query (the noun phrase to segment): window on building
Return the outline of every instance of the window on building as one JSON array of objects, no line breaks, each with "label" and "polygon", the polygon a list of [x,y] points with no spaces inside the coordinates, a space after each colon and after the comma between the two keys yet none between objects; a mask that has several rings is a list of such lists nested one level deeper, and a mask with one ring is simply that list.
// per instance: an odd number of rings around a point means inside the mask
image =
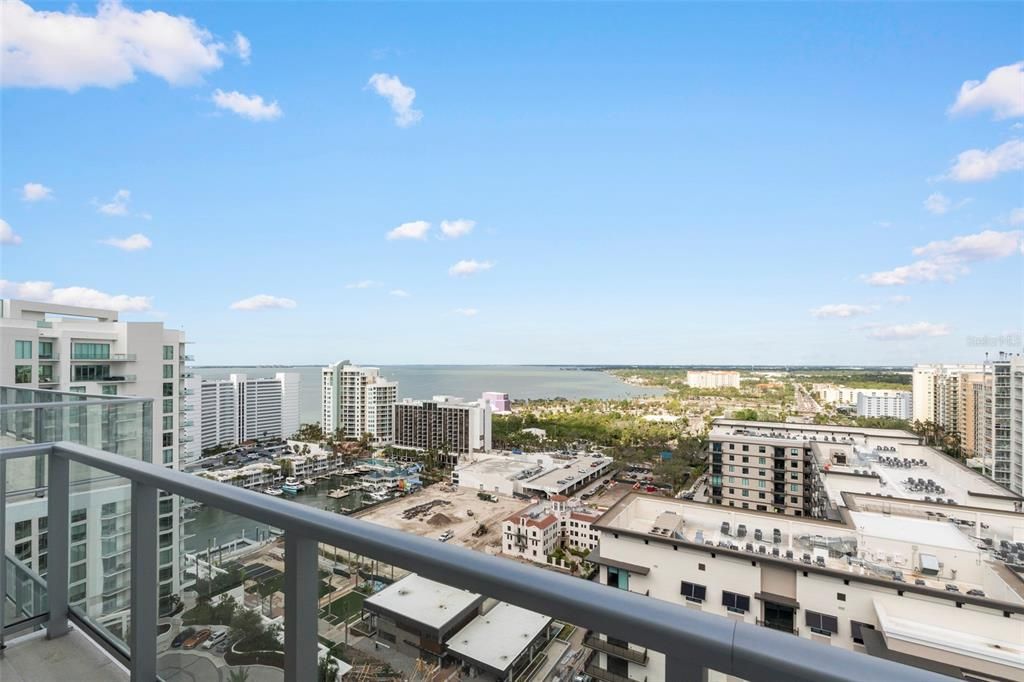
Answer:
[{"label": "window on building", "polygon": [[101,388],[102,395],[109,395],[116,396],[118,393],[118,387],[115,385],[103,385]]},{"label": "window on building", "polygon": [[169,379],[174,377],[174,365],[163,365],[163,379]]},{"label": "window on building", "polygon": [[43,364],[38,366],[38,381],[41,383],[54,382],[54,369],[52,365],[47,364]]},{"label": "window on building", "polygon": [[32,383],[32,365],[15,365],[15,383]]},{"label": "window on building", "polygon": [[174,392],[174,386],[172,382],[164,382],[162,389],[162,395],[165,397],[169,397],[173,396]]},{"label": "window on building", "polygon": [[110,378],[111,374],[110,365],[72,365],[72,381],[96,381]]},{"label": "window on building", "polygon": [[106,343],[76,343],[72,343],[72,359],[97,360],[103,360],[110,359],[110,344]]},{"label": "window on building", "polygon": [[14,524],[14,538],[16,542],[24,539],[31,535],[31,520],[22,520],[24,521],[19,521]]},{"label": "window on building", "polygon": [[173,432],[166,432],[162,434],[162,447],[173,447]]},{"label": "window on building", "polygon": [[805,623],[812,631],[816,633],[830,636],[838,632],[838,622],[836,617],[831,615],[823,614],[808,610],[805,613]]},{"label": "window on building", "polygon": [[607,567],[607,577],[606,584],[624,590],[628,590],[629,574],[627,570],[621,569],[614,567]]},{"label": "window on building", "polygon": [[167,415],[162,417],[162,429],[165,431],[173,430],[174,426],[174,419],[173,415]]},{"label": "window on building", "polygon": [[83,386],[71,386],[69,390],[71,391],[69,392],[80,393],[85,393],[85,387]]},{"label": "window on building", "polygon": [[168,414],[174,412],[174,403],[173,399],[163,399],[163,414]]},{"label": "window on building", "polygon": [[15,359],[32,359],[32,341],[25,341],[19,340],[15,342]]},{"label": "window on building", "polygon": [[164,345],[163,348],[163,360],[174,360],[174,347],[171,345]]},{"label": "window on building", "polygon": [[85,580],[86,576],[86,564],[77,564],[69,567],[69,583],[76,583]]},{"label": "window on building", "polygon": [[851,630],[851,635],[854,642],[860,644],[864,644],[862,633],[862,629],[869,629],[874,630],[875,626],[871,624],[850,620]]},{"label": "window on building", "polygon": [[49,341],[39,341],[39,359],[53,359],[53,342]]},{"label": "window on building", "polygon": [[162,450],[163,462],[165,464],[169,464],[173,463],[174,455],[173,448],[166,448]]},{"label": "window on building", "polygon": [[681,594],[689,601],[700,603],[706,599],[706,586],[700,585],[693,583],[682,581],[681,584]]},{"label": "window on building", "polygon": [[750,610],[750,597],[745,595],[734,593],[727,591],[722,591],[722,604],[731,612],[744,613]]}]

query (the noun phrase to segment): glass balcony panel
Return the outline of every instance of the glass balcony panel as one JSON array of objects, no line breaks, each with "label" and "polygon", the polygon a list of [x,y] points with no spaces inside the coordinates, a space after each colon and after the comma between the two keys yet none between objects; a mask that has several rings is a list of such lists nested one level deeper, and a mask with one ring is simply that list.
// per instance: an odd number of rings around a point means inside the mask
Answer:
[{"label": "glass balcony panel", "polygon": [[[231,679],[245,669],[259,665],[260,680],[284,680],[284,541],[280,532],[247,518],[206,506],[180,496],[161,496],[161,538],[169,534],[175,544],[161,552],[159,563],[159,609],[164,618],[174,616],[167,627],[159,626],[157,643],[157,672],[164,679],[187,678],[201,682]],[[180,546],[181,552],[166,551]]]}]

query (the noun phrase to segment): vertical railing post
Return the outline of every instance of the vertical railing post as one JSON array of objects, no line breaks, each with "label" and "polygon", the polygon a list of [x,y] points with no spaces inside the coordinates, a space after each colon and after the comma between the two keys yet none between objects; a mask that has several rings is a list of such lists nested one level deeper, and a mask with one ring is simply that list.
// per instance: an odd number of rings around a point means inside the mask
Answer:
[{"label": "vertical railing post", "polygon": [[68,633],[68,592],[70,469],[69,460],[53,451],[48,456],[48,470],[49,475],[47,503],[48,531],[48,562],[46,579],[49,615],[47,625],[47,638],[54,638]]},{"label": "vertical railing post", "polygon": [[7,570],[6,547],[6,462],[0,454],[0,657],[5,646],[4,641],[4,634],[6,606],[6,584]]},{"label": "vertical railing post", "polygon": [[135,681],[148,681],[156,679],[156,640],[157,636],[158,586],[157,560],[158,554],[158,488],[133,481],[131,485],[131,522],[130,537],[131,541],[130,628],[129,642],[131,679]]},{"label": "vertical railing post", "polygon": [[708,678],[708,671],[700,662],[699,656],[693,655],[687,659],[682,657],[678,655],[666,655],[665,682],[707,682]]},{"label": "vertical railing post", "polygon": [[289,680],[317,680],[318,658],[318,576],[317,543],[313,539],[296,535],[294,531],[286,531],[285,536],[285,568],[284,583],[285,605],[285,662],[284,679]]}]

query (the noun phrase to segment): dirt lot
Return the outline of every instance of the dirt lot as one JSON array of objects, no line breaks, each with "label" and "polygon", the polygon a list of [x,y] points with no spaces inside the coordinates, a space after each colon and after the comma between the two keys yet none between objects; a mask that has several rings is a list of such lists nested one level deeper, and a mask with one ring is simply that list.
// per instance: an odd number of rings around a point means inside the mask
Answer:
[{"label": "dirt lot", "polygon": [[[520,500],[498,496],[496,502],[485,501],[478,498],[476,490],[456,489],[439,485],[435,485],[409,496],[400,498],[354,515],[360,519],[423,536],[436,537],[446,530],[452,530],[456,536],[449,542],[494,554],[499,552],[501,537],[501,521],[512,513],[529,505]],[[407,510],[434,502],[431,508],[407,520],[403,515]],[[487,526],[487,533],[479,537],[472,536],[482,522]]]}]

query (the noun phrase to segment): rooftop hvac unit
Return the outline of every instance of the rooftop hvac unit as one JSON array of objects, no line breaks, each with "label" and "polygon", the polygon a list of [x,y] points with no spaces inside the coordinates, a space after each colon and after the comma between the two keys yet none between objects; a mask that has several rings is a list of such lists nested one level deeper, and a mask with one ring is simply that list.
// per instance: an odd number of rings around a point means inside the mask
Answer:
[{"label": "rooftop hvac unit", "polygon": [[919,555],[920,561],[920,572],[925,575],[930,575],[934,576],[939,575],[940,565],[935,555],[922,553]]}]

